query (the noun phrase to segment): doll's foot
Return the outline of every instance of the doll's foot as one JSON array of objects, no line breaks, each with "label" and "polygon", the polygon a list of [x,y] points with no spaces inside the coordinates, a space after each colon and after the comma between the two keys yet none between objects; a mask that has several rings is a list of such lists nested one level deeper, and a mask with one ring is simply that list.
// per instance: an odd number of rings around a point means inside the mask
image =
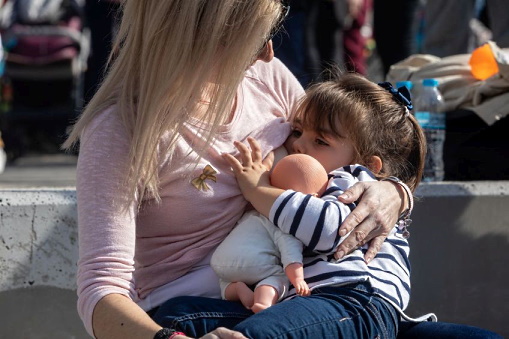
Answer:
[{"label": "doll's foot", "polygon": [[225,292],[226,298],[227,300],[231,300],[236,301],[240,300],[244,307],[250,310],[254,302],[254,293],[245,283],[241,282],[233,282],[228,285]]},{"label": "doll's foot", "polygon": [[254,295],[254,303],[251,309],[255,314],[277,303],[278,297],[279,296],[277,290],[273,286],[269,285],[260,285],[255,288]]},{"label": "doll's foot", "polygon": [[269,305],[260,303],[254,303],[251,309],[253,313],[257,313],[264,310],[268,308],[273,305]]},{"label": "doll's foot", "polygon": [[241,302],[247,309],[251,308],[254,302],[254,293],[245,283],[241,282],[237,282],[237,287],[236,285],[238,295]]}]

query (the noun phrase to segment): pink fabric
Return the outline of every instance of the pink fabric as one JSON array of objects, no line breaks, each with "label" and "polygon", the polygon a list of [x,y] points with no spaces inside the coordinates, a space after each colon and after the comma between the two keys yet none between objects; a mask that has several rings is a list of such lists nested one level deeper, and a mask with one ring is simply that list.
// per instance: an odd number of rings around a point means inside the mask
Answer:
[{"label": "pink fabric", "polygon": [[[192,146],[202,143],[200,128],[208,128],[197,121],[191,121],[183,130],[172,161],[168,162],[168,154],[161,150],[159,167],[161,205],[152,200],[143,201],[139,214],[134,206],[124,211],[119,205],[126,195],[120,176],[122,168],[126,165],[128,150],[128,137],[113,107],[95,119],[82,136],[77,173],[79,240],[80,258],[78,264],[78,310],[89,333],[93,334],[91,321],[93,309],[98,301],[107,294],[118,293],[125,295],[136,301],[147,296],[151,291],[186,274],[224,239],[243,213],[246,203],[238,188],[235,177],[221,157],[222,152],[237,153],[233,145],[234,140],[244,140],[251,135],[260,140],[265,154],[281,145],[291,129],[286,121],[296,102],[304,94],[302,88],[294,77],[278,59],[267,64],[259,61],[248,70],[237,94],[238,102],[236,111],[232,122],[221,127],[214,144],[204,153],[197,167],[188,164],[198,157]],[[217,170],[216,181],[204,180],[210,189],[206,191],[199,190],[191,184],[191,180],[200,176],[204,168],[208,163]],[[160,142],[160,150],[166,149],[167,137]]]},{"label": "pink fabric", "polygon": [[67,21],[59,23],[57,26],[42,26],[42,28],[31,26],[16,24],[10,29],[10,34],[14,35],[16,39],[16,44],[9,52],[8,57],[8,61],[21,64],[38,65],[44,65],[65,60],[71,60],[78,56],[81,47],[80,42],[75,39],[81,36],[82,23],[80,17],[72,17]]}]

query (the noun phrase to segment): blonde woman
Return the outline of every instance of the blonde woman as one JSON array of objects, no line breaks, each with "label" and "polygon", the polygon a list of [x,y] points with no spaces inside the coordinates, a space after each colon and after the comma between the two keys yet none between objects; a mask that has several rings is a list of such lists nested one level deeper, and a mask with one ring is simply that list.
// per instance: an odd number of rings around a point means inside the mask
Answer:
[{"label": "blonde woman", "polygon": [[[178,296],[200,296],[210,304],[216,302],[218,311],[233,303],[220,300],[219,282],[209,266],[210,255],[229,232],[243,213],[247,204],[228,165],[220,155],[227,153],[238,156],[233,140],[245,141],[249,135],[260,141],[264,156],[283,144],[290,131],[287,119],[304,91],[295,78],[273,55],[271,36],[276,32],[288,10],[287,2],[279,0],[124,0],[121,4],[123,18],[115,44],[109,71],[99,89],[75,125],[64,147],[70,148],[80,140],[80,153],[77,171],[78,219],[79,226],[78,309],[89,334],[100,338],[178,338],[174,328],[165,328],[151,318],[163,319],[165,311]],[[342,236],[356,226],[355,235],[347,238],[337,252],[339,257],[372,238],[367,256],[372,258],[401,213],[408,205],[404,191],[392,182],[355,185],[344,197],[345,201],[355,201],[362,195],[361,202],[342,227]],[[200,332],[186,332],[190,336],[200,336],[221,326],[231,328],[252,314],[241,307],[238,316],[207,324]],[[222,337],[243,337],[240,333],[218,328],[213,334]]]}]

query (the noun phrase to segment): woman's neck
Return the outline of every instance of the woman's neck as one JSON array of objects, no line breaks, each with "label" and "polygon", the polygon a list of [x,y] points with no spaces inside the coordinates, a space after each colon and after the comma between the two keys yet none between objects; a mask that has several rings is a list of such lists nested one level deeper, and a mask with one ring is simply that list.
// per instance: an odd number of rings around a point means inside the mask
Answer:
[{"label": "woman's neck", "polygon": [[[213,93],[217,92],[217,84],[213,83],[208,83],[194,106],[191,110],[191,116],[196,119],[204,121],[213,121],[215,117],[213,116],[208,116],[211,103],[213,98]],[[235,96],[229,106],[230,108],[230,113],[218,122],[222,125],[230,123],[233,119],[237,107],[237,96]],[[217,112],[214,113],[218,114]]]}]

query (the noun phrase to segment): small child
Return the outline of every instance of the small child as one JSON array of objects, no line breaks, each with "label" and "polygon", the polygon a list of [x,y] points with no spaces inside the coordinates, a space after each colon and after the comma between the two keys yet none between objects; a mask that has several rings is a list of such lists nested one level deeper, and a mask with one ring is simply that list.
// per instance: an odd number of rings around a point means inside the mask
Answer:
[{"label": "small child", "polygon": [[[348,310],[368,300],[378,310],[374,313],[363,307],[366,316],[358,321],[388,329],[392,336],[396,337],[399,321],[394,315],[396,311],[406,318],[403,311],[408,306],[410,291],[410,278],[408,234],[406,228],[410,222],[408,210],[403,212],[399,222],[390,233],[375,257],[364,260],[366,246],[357,249],[339,260],[334,259],[334,252],[345,235],[338,233],[338,227],[356,205],[345,205],[338,201],[338,196],[357,182],[379,180],[402,181],[412,207],[412,193],[420,182],[423,170],[426,146],[425,137],[415,118],[408,112],[412,108],[408,91],[394,89],[388,82],[377,85],[359,75],[348,73],[338,76],[334,79],[311,86],[292,119],[293,131],[284,144],[289,153],[304,153],[318,160],[329,174],[328,188],[320,198],[289,190],[284,190],[271,186],[268,171],[262,162],[260,146],[255,139],[248,139],[251,149],[240,143],[235,144],[241,155],[240,161],[229,154],[224,154],[224,158],[231,164],[243,194],[256,210],[267,218],[284,233],[292,234],[305,245],[304,269],[305,279],[311,290],[311,298],[315,295],[322,295],[327,287],[327,297],[337,304],[337,312],[341,315],[348,316]],[[345,333],[357,332],[360,327],[347,321],[336,324],[340,332],[345,328]],[[295,290],[290,290],[289,295],[295,294]]]}]

